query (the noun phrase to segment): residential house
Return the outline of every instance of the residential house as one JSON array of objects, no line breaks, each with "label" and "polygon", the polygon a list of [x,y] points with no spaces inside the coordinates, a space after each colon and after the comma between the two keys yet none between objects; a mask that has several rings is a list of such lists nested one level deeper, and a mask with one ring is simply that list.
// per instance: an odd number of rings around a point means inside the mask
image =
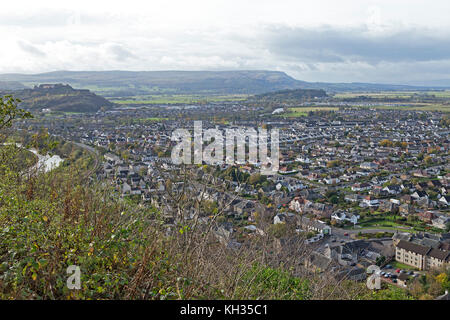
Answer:
[{"label": "residential house", "polygon": [[440,215],[440,216],[434,219],[432,219],[432,225],[437,228],[443,229],[445,230],[450,223],[450,216],[442,215]]},{"label": "residential house", "polygon": [[398,209],[399,209],[399,213],[403,216],[407,216],[414,213],[415,211],[412,205],[405,203],[401,205],[400,205]]},{"label": "residential house", "polygon": [[352,191],[364,191],[369,190],[371,189],[371,185],[368,183],[355,183],[351,188]]},{"label": "residential house", "polygon": [[398,208],[399,208],[398,204],[395,204],[397,203],[390,201],[384,200],[380,202],[379,208],[381,211],[394,213],[398,212]]},{"label": "residential house", "polygon": [[426,223],[431,223],[431,222],[434,218],[434,213],[432,211],[424,210],[419,210],[417,213],[417,215],[421,221],[428,222]]},{"label": "residential house", "polygon": [[360,217],[359,215],[346,211],[341,210],[337,210],[332,214],[331,219],[332,219],[339,222],[343,222],[347,221],[355,225],[358,221]]},{"label": "residential house", "polygon": [[273,224],[288,224],[295,223],[296,221],[296,215],[295,215],[291,213],[279,213],[274,217],[273,222]]},{"label": "residential house", "polygon": [[378,169],[378,165],[372,162],[364,162],[360,164],[360,168],[368,170],[374,170]]},{"label": "residential house", "polygon": [[360,205],[362,207],[378,207],[379,205],[379,200],[374,198],[370,196],[365,196]]},{"label": "residential house", "polygon": [[401,193],[402,192],[402,188],[398,185],[391,185],[384,188],[382,189],[392,195],[396,195]]},{"label": "residential house", "polygon": [[324,235],[330,235],[331,233],[331,227],[329,226],[325,223],[319,220],[312,220],[306,217],[299,217],[299,224],[302,229],[308,231],[312,231],[316,232],[321,233]]},{"label": "residential house", "polygon": [[432,268],[440,268],[445,264],[449,264],[450,262],[450,251],[437,249],[436,248],[432,248],[428,253],[426,259],[426,270],[428,270]]},{"label": "residential house", "polygon": [[358,194],[347,194],[346,196],[345,194],[344,200],[348,202],[358,202],[360,201],[362,197]]},{"label": "residential house", "polygon": [[444,195],[439,199],[439,203],[444,205],[449,206],[450,204],[450,195]]},{"label": "residential house", "polygon": [[411,193],[411,197],[415,199],[415,201],[419,201],[421,200],[428,199],[428,194],[424,191],[416,190],[418,191],[415,191],[412,195]]}]

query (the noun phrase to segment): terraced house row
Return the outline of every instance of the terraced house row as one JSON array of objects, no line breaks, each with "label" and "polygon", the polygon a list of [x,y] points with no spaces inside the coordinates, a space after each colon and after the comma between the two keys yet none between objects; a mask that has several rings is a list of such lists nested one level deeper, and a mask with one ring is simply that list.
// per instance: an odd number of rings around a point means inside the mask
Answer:
[{"label": "terraced house row", "polygon": [[407,264],[420,270],[428,270],[434,268],[440,268],[444,265],[450,267],[450,252],[449,250],[434,248],[430,246],[426,246],[402,240],[401,240],[396,244],[395,260],[401,263]]}]

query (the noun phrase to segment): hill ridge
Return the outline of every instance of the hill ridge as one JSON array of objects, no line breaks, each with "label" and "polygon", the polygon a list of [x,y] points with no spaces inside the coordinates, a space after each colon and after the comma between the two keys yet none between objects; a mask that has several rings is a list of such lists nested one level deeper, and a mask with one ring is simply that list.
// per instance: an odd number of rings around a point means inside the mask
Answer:
[{"label": "hill ridge", "polygon": [[194,71],[176,70],[142,71],[113,70],[103,71],[69,71],[59,70],[50,72],[33,74],[22,74],[16,73],[0,74],[0,81],[13,81],[20,82],[25,85],[31,86],[41,83],[67,83],[77,89],[87,89],[106,97],[113,97],[143,95],[166,94],[248,94],[252,95],[289,89],[322,89],[328,92],[357,91],[381,91],[404,90],[429,90],[435,88],[444,90],[445,86],[437,87],[357,82],[343,83],[319,82],[308,82],[296,79],[282,71],[272,70],[250,70]]}]

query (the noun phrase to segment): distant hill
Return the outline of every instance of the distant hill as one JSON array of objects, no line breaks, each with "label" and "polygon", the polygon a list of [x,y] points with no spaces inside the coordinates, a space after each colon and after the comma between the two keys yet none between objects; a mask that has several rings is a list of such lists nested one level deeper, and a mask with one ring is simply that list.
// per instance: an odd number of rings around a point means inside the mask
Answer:
[{"label": "distant hill", "polygon": [[27,88],[26,86],[19,82],[15,81],[0,81],[0,90],[19,90]]},{"label": "distant hill", "polygon": [[87,90],[77,90],[68,85],[60,84],[43,84],[30,89],[25,89],[17,91],[4,91],[0,92],[1,95],[12,93],[17,98],[21,99],[20,107],[29,110],[36,110],[49,109],[52,111],[77,112],[97,112],[101,107],[108,108],[113,107],[113,103]]},{"label": "distant hill", "polygon": [[307,83],[306,87],[311,88],[320,88],[325,90],[328,92],[366,92],[389,91],[415,91],[426,90],[439,89],[443,89],[446,87],[438,86],[433,87],[427,86],[416,86],[396,84],[363,83],[356,82],[346,83],[333,83],[311,82]]},{"label": "distant hill", "polygon": [[66,83],[75,88],[88,89],[105,97],[122,97],[139,95],[162,94],[258,94],[289,89],[322,89],[328,92],[357,91],[421,90],[431,89],[427,86],[415,86],[365,83],[332,83],[308,82],[297,80],[283,72],[259,70],[243,71],[111,71],[59,71],[37,74],[0,74],[0,81],[17,81],[30,86],[42,83]]},{"label": "distant hill", "polygon": [[303,82],[294,79],[283,72],[271,71],[146,71],[139,72],[125,71],[82,71],[78,72],[64,71],[53,72],[33,75],[13,74],[0,75],[0,80],[7,79],[21,82],[27,84],[64,82],[69,84],[75,88],[83,88],[90,89],[104,96],[129,96],[143,94],[254,94],[285,89],[300,88]]},{"label": "distant hill", "polygon": [[411,81],[407,84],[418,86],[437,87],[439,88],[440,87],[450,88],[450,79],[437,79],[439,80],[412,81]]}]

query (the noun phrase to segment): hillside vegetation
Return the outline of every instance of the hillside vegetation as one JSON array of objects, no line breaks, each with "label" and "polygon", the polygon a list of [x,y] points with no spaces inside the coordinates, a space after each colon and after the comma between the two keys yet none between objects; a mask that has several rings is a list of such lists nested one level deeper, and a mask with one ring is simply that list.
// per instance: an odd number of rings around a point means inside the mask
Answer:
[{"label": "hillside vegetation", "polygon": [[43,109],[49,109],[52,111],[77,112],[96,112],[102,108],[108,109],[114,104],[109,101],[87,90],[77,90],[68,85],[56,84],[44,85],[37,86],[32,89],[26,89],[13,92],[21,100],[20,107],[29,110],[35,110],[40,111]]}]

